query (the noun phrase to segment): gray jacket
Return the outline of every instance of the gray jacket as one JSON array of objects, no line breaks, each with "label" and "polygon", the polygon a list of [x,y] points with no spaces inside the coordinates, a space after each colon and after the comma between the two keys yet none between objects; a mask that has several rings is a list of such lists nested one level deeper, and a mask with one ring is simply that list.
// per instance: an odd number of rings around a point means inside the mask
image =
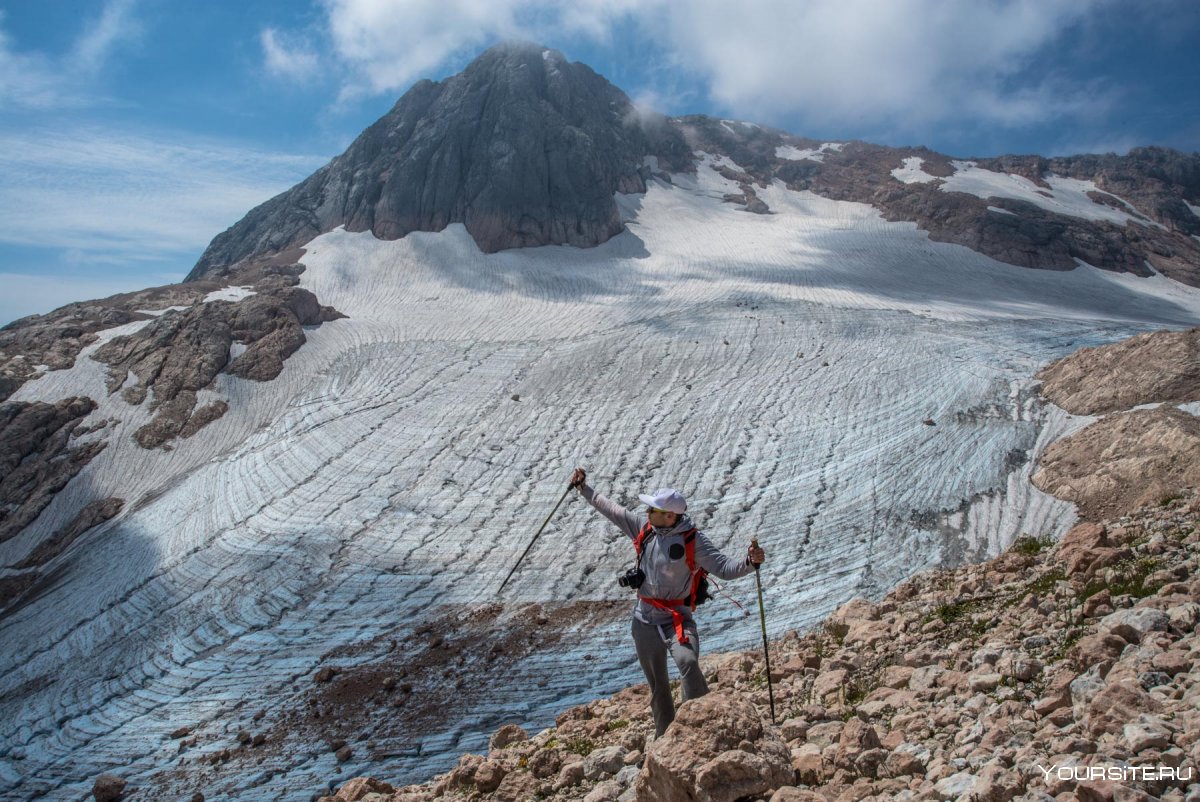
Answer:
[{"label": "gray jacket", "polygon": [[[641,567],[647,577],[638,591],[638,595],[660,599],[680,599],[690,596],[691,578],[685,555],[683,535],[695,526],[685,513],[670,529],[654,528],[643,544]],[[735,579],[754,571],[748,556],[737,560],[720,552],[702,532],[697,531],[695,541],[695,561],[697,566],[722,579]],[[629,511],[585,485],[580,490],[586,501],[614,524],[631,540],[630,563],[636,558],[631,543],[648,520],[646,515]],[[634,612],[634,617],[645,623],[656,625],[672,623],[672,615],[639,600]],[[686,605],[678,608],[687,620],[691,618],[691,610]]]}]

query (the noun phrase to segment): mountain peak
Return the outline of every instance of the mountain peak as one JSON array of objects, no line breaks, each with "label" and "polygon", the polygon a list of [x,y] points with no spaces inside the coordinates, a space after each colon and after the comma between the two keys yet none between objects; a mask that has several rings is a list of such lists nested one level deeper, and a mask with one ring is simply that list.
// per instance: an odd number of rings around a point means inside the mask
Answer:
[{"label": "mountain peak", "polygon": [[583,64],[568,61],[562,53],[527,41],[502,42],[481,54],[460,73],[440,82],[420,81],[341,155],[301,184],[251,211],[243,220],[214,239],[188,278],[193,279],[247,259],[285,249],[344,224],[350,231],[371,231],[381,238],[396,239],[414,231],[438,231],[453,223],[463,223],[483,251],[552,244],[595,246],[623,230],[613,194],[645,191],[645,158],[654,155],[665,165],[683,166],[690,152],[680,133],[659,119],[636,113],[627,95]]}]

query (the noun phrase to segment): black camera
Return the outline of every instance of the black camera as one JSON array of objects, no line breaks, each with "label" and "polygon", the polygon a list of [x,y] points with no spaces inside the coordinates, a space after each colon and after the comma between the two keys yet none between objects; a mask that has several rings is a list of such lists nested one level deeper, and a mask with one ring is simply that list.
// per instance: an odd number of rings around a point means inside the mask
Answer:
[{"label": "black camera", "polygon": [[627,587],[635,590],[641,586],[645,580],[646,574],[640,567],[627,570],[623,575],[619,575],[617,580],[620,587]]}]

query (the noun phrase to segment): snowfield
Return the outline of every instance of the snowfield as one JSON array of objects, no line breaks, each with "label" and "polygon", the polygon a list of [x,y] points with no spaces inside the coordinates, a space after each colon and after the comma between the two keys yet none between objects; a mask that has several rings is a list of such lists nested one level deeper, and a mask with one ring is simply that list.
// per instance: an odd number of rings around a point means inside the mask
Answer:
[{"label": "snowfield", "polygon": [[[955,173],[943,181],[940,190],[947,192],[963,192],[982,198],[998,197],[1022,200],[1055,213],[1091,220],[1112,222],[1121,225],[1133,222],[1143,225],[1162,226],[1141,214],[1130,204],[1098,189],[1094,182],[1051,175],[1042,177],[1050,188],[1040,187],[1025,177],[992,171],[978,167],[974,162],[954,161]],[[1094,201],[1089,195],[1089,191],[1105,195],[1122,204],[1123,210]]]},{"label": "snowfield", "polygon": [[[500,599],[495,590],[581,464],[598,490],[632,506],[640,492],[671,485],[685,493],[698,526],[734,554],[756,536],[769,556],[762,573],[771,634],[811,625],[853,595],[877,597],[913,572],[993,555],[1022,533],[1059,534],[1074,521],[1073,509],[1028,484],[1035,458],[1048,443],[1087,422],[1039,403],[1031,376],[1050,359],[1147,330],[1200,323],[1200,292],[1158,276],[1142,279],[1081,266],[1069,272],[1018,269],[957,246],[933,243],[912,225],[886,223],[874,209],[774,187],[757,192],[774,214],[748,214],[719,198],[738,189],[704,162],[697,174],[654,183],[644,196],[618,196],[629,230],[598,248],[546,247],[483,255],[461,226],[387,242],[338,229],[309,243],[301,283],[349,318],[314,327],[277,380],[260,384],[223,375],[214,393],[231,404],[227,415],[169,451],[142,451],[130,437],[149,415],[104,392],[105,367],[88,359],[24,385],[14,401],[88,394],[102,403],[90,419],[119,421],[93,435],[111,443],[22,535],[0,546],[9,565],[96,498],[124,497],[124,513],[78,541],[49,591],[0,621],[0,795],[83,799],[96,775],[109,769],[166,798],[202,790],[208,800],[305,800],[335,782],[366,773],[398,782],[426,778],[509,721],[540,730],[564,707],[641,681],[624,616],[587,619],[557,646],[492,679],[481,702],[455,705],[452,676],[412,677],[413,683],[448,700],[439,725],[356,753],[337,775],[334,754],[316,737],[299,732],[259,753],[265,760],[176,767],[179,745],[166,734],[185,724],[201,739],[188,758],[229,747],[255,711],[266,710],[266,725],[302,702],[319,667],[380,661],[389,638],[404,644],[429,621],[503,601],[507,608],[626,599],[614,578],[632,559],[632,547],[576,496],[565,503]],[[698,613],[704,654],[754,647],[759,623],[720,597]],[[986,189],[981,172],[962,169],[946,183]],[[725,586],[752,610],[753,579]],[[1056,202],[1074,203],[1083,188],[1054,182]],[[484,656],[465,651],[464,672]],[[238,303],[236,288],[212,303]]]}]

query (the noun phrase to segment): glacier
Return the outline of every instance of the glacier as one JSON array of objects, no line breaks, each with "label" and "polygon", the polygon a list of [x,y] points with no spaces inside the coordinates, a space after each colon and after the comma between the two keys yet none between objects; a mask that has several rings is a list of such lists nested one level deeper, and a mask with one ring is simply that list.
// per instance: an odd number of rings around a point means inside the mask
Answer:
[{"label": "glacier", "polygon": [[[128,512],[88,533],[66,555],[50,590],[0,619],[0,796],[83,799],[97,773],[119,769],[134,799],[202,790],[208,800],[306,800],[340,780],[365,773],[397,782],[422,780],[485,742],[500,723],[546,728],[562,708],[642,681],[628,638],[628,595],[614,582],[633,550],[577,497],[563,505],[501,597],[495,591],[579,464],[598,490],[632,507],[639,492],[670,485],[686,494],[696,522],[720,547],[737,552],[756,536],[768,554],[762,574],[771,634],[808,627],[854,595],[877,598],[911,573],[994,555],[1022,534],[1060,534],[1075,521],[1074,507],[1034,490],[1027,479],[1043,447],[1087,422],[1039,401],[1033,374],[1051,359],[1143,331],[1200,324],[1200,291],[1156,275],[1146,279],[1091,268],[1043,272],[1006,265],[959,246],[932,242],[912,224],[886,222],[874,208],[772,186],[756,190],[772,213],[750,214],[721,199],[739,188],[715,170],[727,160],[701,155],[697,172],[652,180],[645,195],[617,195],[627,231],[593,249],[554,246],[482,254],[461,224],[388,242],[338,229],[307,243],[301,285],[348,316],[315,328],[275,381],[259,384],[223,374],[201,400],[228,400],[227,415],[169,450],[144,451],[130,437],[149,415],[104,390],[105,367],[86,358],[24,384],[12,400],[33,401],[86,393],[101,403],[88,422],[116,421],[84,438],[108,437],[109,445],[1,555],[12,565],[93,498],[123,497]],[[332,664],[349,673],[409,665],[407,680],[438,715],[349,701],[336,714],[353,727],[354,757],[340,767],[322,737],[336,722],[296,723],[311,707],[314,672]],[[759,622],[719,597],[698,613],[703,654],[755,647]],[[498,672],[477,647],[494,633],[534,628],[548,641]],[[218,765],[197,759],[233,745],[239,729],[269,729],[267,744]],[[169,733],[186,724],[199,742],[183,752]],[[744,579],[724,589],[751,607],[752,585]],[[231,287],[205,302],[236,303],[249,291]],[[426,636],[445,631],[455,647],[442,656]],[[105,332],[102,341],[145,325],[144,321]]]}]

